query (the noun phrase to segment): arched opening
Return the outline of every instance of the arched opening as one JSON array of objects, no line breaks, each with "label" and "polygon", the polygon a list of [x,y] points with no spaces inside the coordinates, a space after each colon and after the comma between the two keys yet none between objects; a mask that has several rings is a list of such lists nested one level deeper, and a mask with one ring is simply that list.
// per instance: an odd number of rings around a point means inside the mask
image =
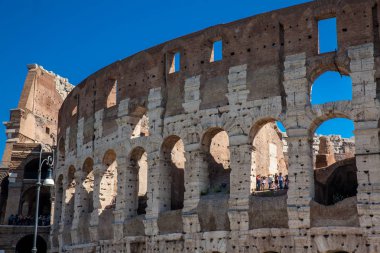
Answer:
[{"label": "arched opening", "polygon": [[83,175],[82,186],[84,194],[82,204],[83,209],[82,212],[86,215],[90,213],[92,213],[94,207],[93,206],[93,200],[94,180],[93,165],[93,161],[91,158],[87,158],[84,163],[82,169],[83,171]]},{"label": "arched opening", "polygon": [[[65,158],[65,140],[62,136],[62,138],[60,138],[58,145],[58,153],[57,158],[58,156],[58,161],[61,163],[64,162]],[[58,164],[60,165],[62,164]]]},{"label": "arched opening", "polygon": [[183,209],[184,193],[185,190],[184,185],[184,168],[185,162],[184,149],[184,145],[181,139],[177,136],[168,136],[163,143],[161,149],[161,154],[160,177],[164,180],[160,180],[164,185],[161,187],[163,190],[160,195],[161,205],[161,211]]},{"label": "arched opening", "polygon": [[126,180],[127,184],[126,191],[126,203],[127,207],[126,214],[129,218],[133,217],[137,215],[141,215],[146,213],[147,201],[147,191],[148,171],[147,154],[145,150],[141,147],[135,147],[131,152],[128,157],[128,164]]},{"label": "arched opening", "polygon": [[130,108],[131,112],[132,110],[130,121],[132,125],[132,134],[131,138],[136,138],[144,136],[149,136],[149,119],[147,114],[147,110],[145,107],[139,106],[135,106],[135,108]]},{"label": "arched opening", "polygon": [[0,188],[0,224],[4,224],[5,215],[7,202],[8,196],[8,190],[9,180],[9,176],[7,176],[1,181]]},{"label": "arched opening", "polygon": [[[21,216],[18,220],[16,225],[33,225],[34,221],[36,206],[36,202],[37,190],[35,186],[33,186],[24,191],[21,198],[20,202],[21,212],[20,211]],[[46,226],[50,225],[50,217],[51,203],[50,188],[42,186],[40,193],[39,208],[38,213],[39,211],[39,225]]]},{"label": "arched opening", "polygon": [[[33,247],[33,236],[32,234],[30,235],[25,236],[18,241],[16,245],[16,249],[15,252],[18,253],[26,253],[31,252],[31,251]],[[36,245],[38,253],[46,253],[47,251],[47,244],[45,240],[40,236],[37,236],[37,245]]]},{"label": "arched opening", "polygon": [[63,236],[64,244],[71,244],[71,226],[73,218],[74,213],[75,201],[75,188],[76,184],[75,177],[76,169],[72,166],[70,166],[68,171],[67,178],[67,183],[65,193],[65,203],[64,224]]},{"label": "arched opening", "polygon": [[63,175],[59,175],[57,179],[56,178],[55,195],[55,202],[54,206],[55,206],[54,216],[53,239],[52,238],[53,247],[58,247],[59,245],[58,239],[59,225],[61,222],[62,215],[63,197]]},{"label": "arched opening", "polygon": [[311,90],[310,95],[311,103],[312,105],[316,104],[320,104],[337,101],[348,100],[352,100],[352,81],[350,77],[346,75],[343,75],[338,72],[331,71],[327,71],[318,77],[313,84]]},{"label": "arched opening", "polygon": [[116,204],[117,188],[117,166],[116,153],[112,150],[108,150],[105,154],[103,158],[103,165],[105,170],[101,178],[100,185],[100,192],[99,190],[100,197],[101,213],[99,216],[99,222],[98,229],[99,239],[111,239],[113,235],[112,224],[114,219],[113,212]]},{"label": "arched opening", "polygon": [[93,161],[91,158],[87,158],[84,162],[82,169],[81,180],[78,182],[79,186],[79,200],[81,205],[76,207],[80,210],[79,217],[78,229],[79,231],[79,241],[83,243],[90,241],[89,227],[90,223],[91,214],[94,208],[93,203],[94,178],[93,167]]},{"label": "arched opening", "polygon": [[230,161],[229,140],[227,132],[220,128],[210,128],[204,135],[201,143],[202,145],[201,147],[205,155],[204,170],[202,171],[199,179],[201,184],[201,195],[220,193],[229,194],[230,188],[230,174],[231,170],[230,165]]},{"label": "arched opening", "polygon": [[[39,158],[36,158],[27,163],[24,168],[24,179],[38,179],[39,160]],[[42,166],[41,171],[41,179],[45,179],[47,175],[47,170],[48,172],[49,167],[45,162]]]},{"label": "arched opening", "polygon": [[285,139],[286,135],[285,129],[281,122],[271,119],[260,121],[251,131],[251,135],[253,139],[252,143],[253,147],[252,156],[252,173],[255,180],[255,196],[273,196],[286,194],[287,189],[289,188],[288,171],[288,167],[287,144]]},{"label": "arched opening", "polygon": [[333,205],[347,198],[356,196],[358,183],[357,182],[357,171],[355,159],[355,140],[353,136],[354,125],[352,121],[344,118],[334,118],[324,122],[317,128],[313,137],[313,144],[315,179],[315,193],[314,200],[323,205]]}]

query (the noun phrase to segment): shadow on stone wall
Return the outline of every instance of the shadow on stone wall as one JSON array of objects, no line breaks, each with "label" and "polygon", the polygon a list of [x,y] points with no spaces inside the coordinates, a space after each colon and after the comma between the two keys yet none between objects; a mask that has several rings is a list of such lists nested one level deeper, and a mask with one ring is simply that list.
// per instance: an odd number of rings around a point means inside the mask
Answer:
[{"label": "shadow on stone wall", "polygon": [[359,227],[359,221],[357,209],[356,204],[357,206],[357,200],[356,196],[347,198],[339,202],[334,205],[326,206],[319,204],[315,201],[311,201],[310,205],[311,211],[310,209],[311,225],[313,227],[321,227],[336,226],[355,227]]}]

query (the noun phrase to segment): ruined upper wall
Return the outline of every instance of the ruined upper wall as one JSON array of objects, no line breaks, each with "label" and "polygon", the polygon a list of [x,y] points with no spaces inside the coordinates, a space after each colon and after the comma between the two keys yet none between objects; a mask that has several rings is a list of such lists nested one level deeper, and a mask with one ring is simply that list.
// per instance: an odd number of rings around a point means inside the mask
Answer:
[{"label": "ruined upper wall", "polygon": [[[61,77],[51,72],[36,64],[27,65],[28,71],[18,105],[18,108],[11,110],[9,121],[4,123],[6,127],[7,143],[43,143],[53,145],[56,143],[57,128],[58,122],[58,111],[67,95],[73,88],[74,86],[69,83],[67,79]],[[4,156],[10,152],[12,145],[7,145]]]},{"label": "ruined upper wall", "polygon": [[[282,96],[284,107],[286,102],[285,88],[283,82],[285,57],[301,53],[306,54],[307,77],[309,81],[309,90],[315,78],[325,71],[338,69],[343,73],[348,74],[350,61],[347,51],[350,47],[378,41],[378,0],[320,0],[243,19],[232,23],[215,26],[159,45],[107,66],[90,76],[77,86],[64,102],[60,111],[60,135],[66,133],[62,131],[71,125],[75,126],[82,117],[88,125],[94,122],[94,113],[106,107],[111,119],[116,112],[113,106],[107,106],[107,98],[112,90],[112,84],[117,83],[117,93],[116,104],[127,101],[129,114],[147,109],[149,89],[161,87],[165,117],[184,113],[183,103],[185,103],[185,79],[191,77],[200,76],[199,98],[200,102],[199,110],[220,107],[228,105],[228,76],[230,67],[247,64],[247,77],[248,101],[263,99],[278,96]],[[339,48],[336,52],[318,54],[318,20],[336,16]],[[213,40],[223,40],[223,61],[210,62]],[[181,71],[169,74],[174,52],[181,52]],[[91,140],[92,136],[88,136],[85,140]]]}]

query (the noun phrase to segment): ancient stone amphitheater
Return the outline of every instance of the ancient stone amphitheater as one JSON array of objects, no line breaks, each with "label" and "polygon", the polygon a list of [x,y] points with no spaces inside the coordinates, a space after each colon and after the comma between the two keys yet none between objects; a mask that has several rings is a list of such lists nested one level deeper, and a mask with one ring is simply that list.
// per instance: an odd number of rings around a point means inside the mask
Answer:
[{"label": "ancient stone amphitheater", "polygon": [[[112,64],[89,76],[70,93],[60,109],[58,131],[58,163],[54,173],[56,179],[54,221],[51,231],[51,252],[196,252],[219,253],[310,252],[380,252],[380,57],[379,0],[318,0],[312,2],[213,27],[164,43]],[[346,164],[357,179],[356,194],[332,205],[325,205],[316,199],[315,162],[312,144],[315,131],[324,121],[337,117],[351,119],[355,126],[355,159],[350,159]],[[352,79],[352,100],[311,105],[311,88],[316,79],[327,71],[336,71]],[[318,21],[327,18],[337,18],[338,49],[324,54],[319,51]],[[255,176],[269,173],[289,175],[289,189],[275,194],[257,194]],[[222,59],[215,59],[214,43],[221,40],[223,46]],[[275,121],[282,122],[286,130],[285,134],[277,128]]]}]

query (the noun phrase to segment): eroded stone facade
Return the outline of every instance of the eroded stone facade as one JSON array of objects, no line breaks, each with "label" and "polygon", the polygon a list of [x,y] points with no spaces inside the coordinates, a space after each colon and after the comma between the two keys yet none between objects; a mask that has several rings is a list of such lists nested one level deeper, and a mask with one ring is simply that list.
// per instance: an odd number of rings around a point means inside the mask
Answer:
[{"label": "eroded stone facade", "polygon": [[[22,244],[26,244],[32,240],[33,230],[32,224],[17,222],[17,225],[9,223],[9,216],[14,215],[21,215],[25,217],[34,217],[35,212],[37,175],[41,143],[56,146],[58,119],[58,111],[67,95],[74,87],[67,80],[53,73],[36,64],[27,65],[28,71],[17,108],[10,111],[10,120],[4,123],[7,137],[4,153],[2,159],[4,163],[0,168],[0,245],[0,249],[7,253],[26,250],[18,247]],[[54,204],[54,199],[49,188],[42,187],[40,197],[40,216],[49,217],[51,208]],[[39,239],[47,250],[49,239],[49,225],[39,229]],[[42,165],[42,178],[46,177],[46,167]],[[42,248],[38,249],[43,252]]]},{"label": "eroded stone facade", "polygon": [[[51,241],[52,252],[283,252],[380,252],[379,212],[380,196],[380,145],[379,122],[380,117],[378,60],[379,52],[378,0],[319,0],[309,3],[268,13],[212,28],[162,44],[110,65],[90,76],[73,90],[62,105],[59,115],[59,162],[55,173],[57,185],[55,197],[62,200],[62,205],[55,204]],[[356,196],[330,207],[318,205],[313,201],[315,192],[313,140],[316,128],[325,121],[337,117],[351,118],[355,125],[355,151],[358,187]],[[274,146],[267,152],[281,162],[272,165],[287,171],[291,186],[285,195],[265,199],[253,196],[256,185],[255,178],[261,169],[271,168],[271,164],[260,165],[260,156],[266,153],[258,143],[261,129],[280,120],[286,128],[286,152],[276,152]],[[339,101],[312,106],[310,102],[311,86],[320,75],[329,70],[351,76],[353,92],[351,101]],[[318,54],[318,19],[337,17],[338,51]],[[210,63],[213,40],[223,40],[223,60]],[[180,70],[172,70],[174,54],[180,52]],[[277,148],[285,145],[278,140],[274,143]],[[180,162],[171,158],[183,156]]]}]

